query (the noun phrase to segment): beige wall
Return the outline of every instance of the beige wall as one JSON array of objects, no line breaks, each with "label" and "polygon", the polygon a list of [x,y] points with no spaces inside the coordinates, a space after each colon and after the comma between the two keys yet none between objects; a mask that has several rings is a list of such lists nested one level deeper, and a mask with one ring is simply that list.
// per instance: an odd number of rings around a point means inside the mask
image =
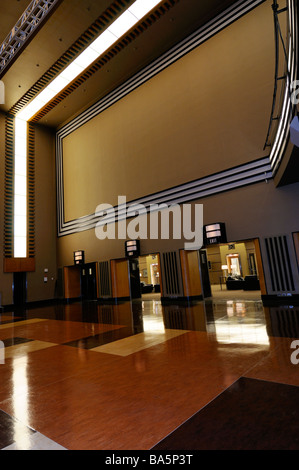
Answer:
[{"label": "beige wall", "polygon": [[266,2],[178,61],[64,139],[63,145],[65,221],[94,213],[97,206],[102,203],[117,205],[117,195],[126,195],[128,201],[190,181],[265,156],[263,149],[266,136],[273,93],[274,60],[273,17],[270,3]]},{"label": "beige wall", "polygon": [[[216,195],[193,202],[192,206],[197,203],[203,204],[204,218],[204,225],[216,222],[226,222],[227,240],[233,242],[265,236],[296,232],[299,224],[298,217],[299,184],[294,184],[277,189],[272,181],[255,184]],[[124,257],[124,240],[98,240],[94,229],[64,237],[58,238],[58,254],[59,266],[69,265],[73,264],[73,252],[79,249],[85,250],[86,262],[114,259]],[[183,248],[184,240],[149,240],[141,240],[141,254],[165,252]]]},{"label": "beige wall", "polygon": [[[299,184],[295,184],[276,189],[273,181],[255,184],[192,202],[193,205],[197,203],[203,204],[204,212],[204,225],[216,222],[226,222],[228,241],[234,242],[244,240],[285,234],[290,235],[299,230],[298,212]],[[79,248],[85,250],[86,262],[100,261],[124,257],[124,240],[97,240],[94,229],[81,233],[59,238],[58,243],[58,262],[60,267],[73,263],[73,252]],[[184,248],[184,240],[149,240],[141,240],[141,254],[175,251]]]},{"label": "beige wall", "polygon": [[[42,126],[36,126],[35,135],[35,213],[36,220],[35,237],[36,261],[36,269],[34,273],[27,273],[27,280],[28,284],[27,297],[28,302],[51,299],[54,297],[55,287],[57,276],[56,253],[56,239],[57,235],[56,224],[56,208],[55,161],[54,136],[53,132]],[[44,275],[48,276],[48,282],[44,284]],[[44,274],[44,269],[48,269],[48,274]]]}]

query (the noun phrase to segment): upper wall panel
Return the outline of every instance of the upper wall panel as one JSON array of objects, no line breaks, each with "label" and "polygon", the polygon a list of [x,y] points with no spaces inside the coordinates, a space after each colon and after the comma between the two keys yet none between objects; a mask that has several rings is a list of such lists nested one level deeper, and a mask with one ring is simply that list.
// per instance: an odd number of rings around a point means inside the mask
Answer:
[{"label": "upper wall panel", "polygon": [[62,142],[63,156],[64,214],[66,222],[94,213],[97,206],[102,203],[117,204],[117,195],[124,195],[130,201],[261,158],[267,154],[263,150],[272,101],[274,65],[273,16],[270,2],[261,5],[185,56],[119,101],[65,137]]}]

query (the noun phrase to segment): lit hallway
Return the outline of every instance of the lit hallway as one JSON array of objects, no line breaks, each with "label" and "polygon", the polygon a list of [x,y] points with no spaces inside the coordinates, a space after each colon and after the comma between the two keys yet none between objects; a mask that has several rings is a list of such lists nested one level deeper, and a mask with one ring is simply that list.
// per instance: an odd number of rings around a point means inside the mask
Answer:
[{"label": "lit hallway", "polygon": [[0,448],[16,449],[133,450],[164,449],[168,450],[233,449],[299,449],[298,430],[299,366],[291,361],[293,339],[299,339],[298,307],[281,307],[265,308],[260,301],[239,301],[213,300],[190,305],[163,305],[156,301],[130,302],[117,305],[101,305],[97,303],[60,305],[28,311],[25,317],[14,317],[7,313],[1,315],[0,338],[5,346],[5,365],[0,365],[2,382],[0,394]]}]

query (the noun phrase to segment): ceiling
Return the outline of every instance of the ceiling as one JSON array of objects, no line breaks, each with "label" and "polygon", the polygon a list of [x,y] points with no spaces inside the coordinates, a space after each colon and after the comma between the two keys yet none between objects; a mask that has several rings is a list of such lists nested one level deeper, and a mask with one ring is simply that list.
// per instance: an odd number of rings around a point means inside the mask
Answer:
[{"label": "ceiling", "polygon": [[[39,122],[44,125],[56,128],[69,120],[83,109],[100,99],[161,55],[174,45],[205,24],[234,3],[239,3],[234,0],[179,0],[174,6],[130,44],[122,50],[71,94],[45,115]],[[0,106],[0,110],[8,112],[16,103],[37,81],[73,44],[111,4],[112,0],[63,0],[45,22],[14,62],[1,79],[5,85],[6,104]],[[30,2],[29,0],[2,0],[1,4],[0,29],[0,43],[4,40]]]}]

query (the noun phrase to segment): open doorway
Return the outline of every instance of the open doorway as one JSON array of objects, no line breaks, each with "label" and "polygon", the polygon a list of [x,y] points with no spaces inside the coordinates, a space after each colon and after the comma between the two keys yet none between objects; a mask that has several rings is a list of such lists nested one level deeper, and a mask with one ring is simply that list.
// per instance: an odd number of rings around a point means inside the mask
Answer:
[{"label": "open doorway", "polygon": [[240,254],[236,253],[237,254],[230,254],[226,255],[226,263],[227,269],[229,274],[233,276],[242,276],[242,271],[241,258]]},{"label": "open doorway", "polygon": [[259,272],[258,267],[263,265],[257,261],[260,254],[257,248],[259,243],[258,239],[248,240],[215,245],[207,247],[207,253],[212,294],[213,298],[246,299],[261,300],[261,292],[260,281],[263,277],[263,272]]},{"label": "open doorway", "polygon": [[139,259],[140,284],[141,288],[141,295],[142,299],[146,300],[161,300],[161,275],[160,260],[160,256],[157,252],[156,254],[151,254],[144,256],[140,256]]},{"label": "open doorway", "polygon": [[91,263],[82,265],[81,270],[81,297],[83,301],[93,301],[97,299],[97,267],[96,263]]}]

